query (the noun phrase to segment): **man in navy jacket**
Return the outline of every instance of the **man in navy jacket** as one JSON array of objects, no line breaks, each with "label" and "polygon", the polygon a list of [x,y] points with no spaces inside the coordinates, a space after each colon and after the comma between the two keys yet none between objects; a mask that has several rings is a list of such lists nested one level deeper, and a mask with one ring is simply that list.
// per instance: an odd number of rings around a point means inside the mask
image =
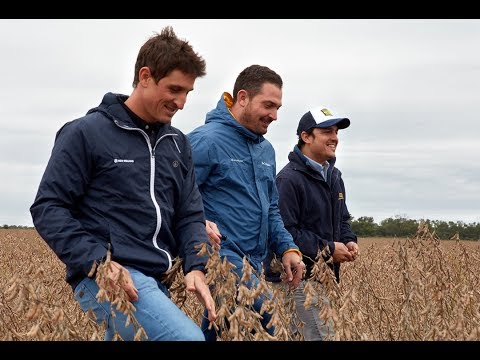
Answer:
[{"label": "man in navy jacket", "polygon": [[[327,261],[332,257],[332,266],[338,282],[340,278],[340,262],[353,261],[358,255],[357,237],[351,230],[349,213],[346,203],[345,187],[340,171],[335,166],[335,153],[338,142],[338,130],[347,128],[350,124],[350,119],[333,115],[326,107],[318,107],[304,114],[300,120],[297,130],[298,143],[288,157],[289,163],[277,174],[276,181],[279,194],[279,208],[285,227],[291,234],[303,255],[304,262],[307,270],[305,278],[309,280],[318,252],[329,248],[323,259]],[[329,302],[325,295],[316,299],[315,305],[306,309],[304,305],[305,299],[304,289],[305,280],[294,290],[298,316],[305,324],[303,330],[304,340],[321,340],[333,332],[330,324],[326,324],[319,319],[319,307],[322,302]],[[266,279],[275,282],[279,282],[279,274],[275,273],[269,265],[273,256],[271,252],[265,263]]]},{"label": "man in navy jacket", "polygon": [[[195,293],[208,310],[208,317],[212,322],[216,317],[214,302],[205,279],[207,257],[198,255],[198,246],[208,242],[202,199],[196,183],[189,142],[183,133],[171,126],[172,116],[184,107],[188,93],[193,89],[196,78],[206,75],[205,62],[186,41],[177,38],[171,27],[165,27],[162,32],[151,37],[140,49],[135,66],[133,90],[130,96],[107,93],[99,106],[91,110],[83,117],[66,123],[57,133],[52,153],[39,187],[35,200],[30,210],[37,231],[66,266],[66,280],[72,287],[76,299],[84,311],[93,310],[98,323],[106,322],[105,340],[112,340],[117,333],[124,340],[134,340],[136,330],[127,316],[108,301],[99,302],[96,296],[100,290],[91,267],[105,260],[110,250],[111,267],[107,274],[110,283],[123,288],[136,309],[134,316],[145,331],[149,340],[205,340],[201,328],[171,301],[167,287],[162,281],[164,274],[171,268],[176,257],[181,257],[187,291]],[[125,281],[118,284],[120,275]]]}]

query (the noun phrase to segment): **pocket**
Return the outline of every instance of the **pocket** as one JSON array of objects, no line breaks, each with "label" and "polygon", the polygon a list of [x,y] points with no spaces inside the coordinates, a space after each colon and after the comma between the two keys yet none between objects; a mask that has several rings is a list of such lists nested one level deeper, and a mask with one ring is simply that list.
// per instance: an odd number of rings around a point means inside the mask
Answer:
[{"label": "pocket", "polygon": [[99,290],[98,286],[94,280],[86,277],[76,287],[74,292],[74,296],[76,300],[79,304],[82,310],[86,313],[91,309],[96,318],[90,318],[98,324],[102,324],[104,321],[107,325],[109,319],[110,313],[110,303],[106,302],[98,303],[96,296]]}]

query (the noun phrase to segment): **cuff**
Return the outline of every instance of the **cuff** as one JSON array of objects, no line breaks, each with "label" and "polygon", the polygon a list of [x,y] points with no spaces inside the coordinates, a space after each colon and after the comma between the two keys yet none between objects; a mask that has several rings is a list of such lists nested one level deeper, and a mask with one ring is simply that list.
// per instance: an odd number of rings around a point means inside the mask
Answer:
[{"label": "cuff", "polygon": [[283,252],[282,257],[287,253],[290,252],[296,252],[300,257],[302,260],[303,255],[300,250],[294,248],[290,248]]}]

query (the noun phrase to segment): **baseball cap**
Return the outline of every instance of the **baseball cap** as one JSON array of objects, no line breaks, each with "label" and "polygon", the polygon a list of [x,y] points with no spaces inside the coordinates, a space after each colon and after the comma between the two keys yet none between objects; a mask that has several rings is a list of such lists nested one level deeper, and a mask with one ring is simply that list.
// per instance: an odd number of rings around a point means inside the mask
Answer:
[{"label": "baseball cap", "polygon": [[323,106],[319,106],[309,111],[302,116],[299,122],[297,130],[298,137],[303,131],[307,131],[312,128],[327,128],[334,125],[337,125],[338,129],[342,129],[347,128],[350,124],[350,120],[346,117],[335,115],[327,108]]}]

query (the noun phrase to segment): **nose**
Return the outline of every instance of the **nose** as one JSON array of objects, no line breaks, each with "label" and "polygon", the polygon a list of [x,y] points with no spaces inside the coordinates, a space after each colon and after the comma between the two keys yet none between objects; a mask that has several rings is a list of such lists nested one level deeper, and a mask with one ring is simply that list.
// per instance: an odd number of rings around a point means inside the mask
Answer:
[{"label": "nose", "polygon": [[175,98],[174,102],[177,108],[181,110],[183,109],[186,103],[187,99],[187,93],[182,93],[184,94],[180,94]]},{"label": "nose", "polygon": [[278,114],[278,109],[274,109],[274,111],[273,109],[270,115],[269,115],[272,120],[273,121],[277,120]]}]

